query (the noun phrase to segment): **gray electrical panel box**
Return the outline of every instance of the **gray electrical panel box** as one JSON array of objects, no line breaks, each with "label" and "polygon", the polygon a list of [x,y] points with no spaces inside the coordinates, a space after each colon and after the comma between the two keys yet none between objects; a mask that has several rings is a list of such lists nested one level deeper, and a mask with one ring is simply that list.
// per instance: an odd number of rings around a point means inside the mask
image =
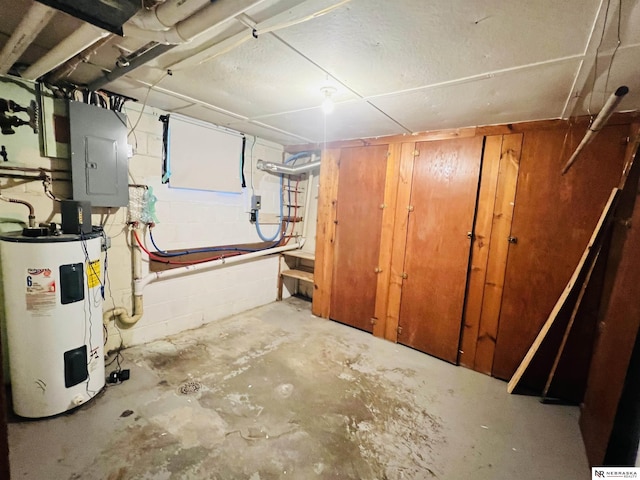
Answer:
[{"label": "gray electrical panel box", "polygon": [[127,123],[125,114],[84,103],[71,101],[69,106],[73,199],[79,201],[90,201],[93,207],[114,207],[127,206],[129,201],[128,188]]}]

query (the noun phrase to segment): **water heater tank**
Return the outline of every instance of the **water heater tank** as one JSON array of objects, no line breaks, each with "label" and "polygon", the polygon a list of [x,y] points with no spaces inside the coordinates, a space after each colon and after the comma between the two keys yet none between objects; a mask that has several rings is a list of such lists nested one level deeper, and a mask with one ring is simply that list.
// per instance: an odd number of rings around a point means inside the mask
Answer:
[{"label": "water heater tank", "polygon": [[103,353],[101,239],[99,234],[28,237],[18,233],[0,235],[0,247],[10,373],[14,412],[22,417],[39,418],[58,414],[85,403],[97,394],[105,385],[105,370]]}]

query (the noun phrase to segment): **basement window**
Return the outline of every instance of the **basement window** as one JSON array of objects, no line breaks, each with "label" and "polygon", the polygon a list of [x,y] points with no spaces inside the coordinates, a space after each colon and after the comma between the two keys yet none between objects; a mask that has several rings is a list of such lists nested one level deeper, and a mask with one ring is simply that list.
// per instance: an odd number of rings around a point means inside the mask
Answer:
[{"label": "basement window", "polygon": [[163,133],[163,174],[162,181],[173,188],[177,188],[236,193],[242,193],[241,165],[243,149],[243,137],[241,133],[184,116],[172,114],[163,116],[159,119],[164,122]]}]

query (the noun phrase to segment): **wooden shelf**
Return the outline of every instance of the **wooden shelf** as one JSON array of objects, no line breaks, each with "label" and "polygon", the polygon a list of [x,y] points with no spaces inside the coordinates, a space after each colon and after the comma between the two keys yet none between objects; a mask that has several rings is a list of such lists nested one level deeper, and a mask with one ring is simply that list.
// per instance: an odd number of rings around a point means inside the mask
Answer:
[{"label": "wooden shelf", "polygon": [[286,251],[281,253],[285,256],[298,258],[306,260],[314,261],[316,256],[312,253],[306,252],[299,250],[292,250],[290,251]]},{"label": "wooden shelf", "polygon": [[[277,300],[282,300],[283,287],[285,277],[296,280],[287,288],[294,288],[294,293],[298,293],[299,282],[309,283],[313,284],[314,280],[314,276],[313,272],[315,259],[315,254],[298,250],[291,250],[280,253],[280,262],[278,280],[278,287]],[[304,289],[308,291],[308,286]]]},{"label": "wooden shelf", "polygon": [[313,282],[313,273],[306,271],[294,269],[289,269],[291,270],[286,270],[281,272],[282,277],[286,277],[293,278],[304,281]]}]

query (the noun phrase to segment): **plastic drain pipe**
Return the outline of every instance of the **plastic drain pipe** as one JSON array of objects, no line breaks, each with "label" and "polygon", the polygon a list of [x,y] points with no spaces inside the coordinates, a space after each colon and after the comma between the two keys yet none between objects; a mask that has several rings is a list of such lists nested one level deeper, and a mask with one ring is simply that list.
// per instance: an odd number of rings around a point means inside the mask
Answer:
[{"label": "plastic drain pipe", "polygon": [[[104,312],[103,315],[103,322],[106,326],[112,319],[124,328],[129,328],[136,324],[142,317],[144,312],[143,298],[141,293],[139,296],[134,290],[133,301],[133,312],[131,316],[125,307],[117,307]],[[140,248],[135,240],[134,229],[131,229],[131,237],[130,239],[132,247],[132,265],[134,284],[140,280],[142,276],[142,265],[141,252]]]},{"label": "plastic drain pipe", "polygon": [[562,170],[562,175],[566,174],[584,148],[591,142],[604,126],[622,100],[622,99],[629,91],[628,86],[620,86],[608,99],[603,107],[587,131],[581,142],[565,165]]},{"label": "plastic drain pipe", "polygon": [[144,288],[149,284],[156,281],[180,276],[198,271],[203,271],[210,270],[224,266],[242,262],[248,260],[286,251],[300,249],[305,243],[304,239],[300,238],[296,243],[284,246],[271,248],[259,251],[206,262],[173,269],[155,272],[150,273],[142,278],[134,281],[134,295],[142,295]]}]

